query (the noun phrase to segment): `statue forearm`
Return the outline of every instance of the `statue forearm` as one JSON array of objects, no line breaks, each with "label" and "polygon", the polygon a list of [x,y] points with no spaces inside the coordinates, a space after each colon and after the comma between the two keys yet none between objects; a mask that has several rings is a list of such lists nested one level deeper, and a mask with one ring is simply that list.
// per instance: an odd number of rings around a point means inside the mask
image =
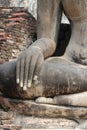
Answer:
[{"label": "statue forearm", "polygon": [[59,28],[61,20],[61,16],[62,12],[60,0],[38,0],[37,3],[38,8],[37,9],[37,37],[38,39],[44,37],[50,38],[51,39],[56,42],[57,42]]},{"label": "statue forearm", "polygon": [[37,13],[38,11],[37,18],[37,39],[39,39],[37,43],[37,40],[34,45],[35,46],[36,46],[40,47],[43,53],[45,58],[51,56],[54,52],[56,48],[58,39],[58,34],[61,18],[61,11],[60,0],[38,0],[37,2],[38,8]]}]

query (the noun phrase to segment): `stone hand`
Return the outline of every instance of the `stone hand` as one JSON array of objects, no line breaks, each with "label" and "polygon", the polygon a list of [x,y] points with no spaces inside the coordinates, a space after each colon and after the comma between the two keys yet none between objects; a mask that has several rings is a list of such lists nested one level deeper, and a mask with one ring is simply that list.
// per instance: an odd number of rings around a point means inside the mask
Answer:
[{"label": "stone hand", "polygon": [[32,85],[32,83],[35,79],[36,81],[39,74],[40,74],[40,70],[44,60],[44,58],[43,54],[38,46],[31,46],[23,52],[19,57],[17,61],[16,74],[16,79],[17,85],[18,83],[20,87],[22,87],[24,88],[22,89],[26,91],[28,87],[31,87]]}]

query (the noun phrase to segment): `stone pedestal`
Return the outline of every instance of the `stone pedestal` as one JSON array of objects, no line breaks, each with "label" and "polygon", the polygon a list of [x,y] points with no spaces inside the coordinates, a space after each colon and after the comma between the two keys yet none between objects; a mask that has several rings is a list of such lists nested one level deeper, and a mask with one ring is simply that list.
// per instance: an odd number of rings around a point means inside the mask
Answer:
[{"label": "stone pedestal", "polygon": [[50,105],[42,104],[38,104],[33,101],[31,101],[25,100],[27,101],[21,100],[8,99],[1,97],[0,98],[0,107],[1,105],[0,114],[0,127],[3,128],[9,128],[13,130],[26,129],[61,129],[77,129],[87,128],[87,108],[85,107],[80,107],[62,106]]}]

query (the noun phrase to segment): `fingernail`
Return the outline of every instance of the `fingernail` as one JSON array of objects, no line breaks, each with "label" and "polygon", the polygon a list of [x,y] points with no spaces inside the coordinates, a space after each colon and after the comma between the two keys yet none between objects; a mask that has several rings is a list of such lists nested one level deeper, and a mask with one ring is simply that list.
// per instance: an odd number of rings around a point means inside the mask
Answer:
[{"label": "fingernail", "polygon": [[24,85],[23,90],[26,91],[27,89],[26,85],[25,87]]},{"label": "fingernail", "polygon": [[31,86],[31,82],[29,82],[28,85],[29,89]]},{"label": "fingernail", "polygon": [[16,82],[17,82],[18,85],[19,83],[19,79],[18,78]]},{"label": "fingernail", "polygon": [[37,80],[39,78],[37,77],[39,76],[35,75],[33,80]]},{"label": "fingernail", "polygon": [[20,82],[20,87],[23,87],[23,84],[24,83]]}]

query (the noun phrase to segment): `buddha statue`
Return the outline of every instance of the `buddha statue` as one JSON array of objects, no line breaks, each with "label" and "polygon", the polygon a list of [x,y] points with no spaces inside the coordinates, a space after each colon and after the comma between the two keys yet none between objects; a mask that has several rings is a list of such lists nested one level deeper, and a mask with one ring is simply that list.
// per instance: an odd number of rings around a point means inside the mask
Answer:
[{"label": "buddha statue", "polygon": [[[39,97],[44,97],[48,98],[48,97],[52,98],[52,104],[54,104],[54,99],[56,104],[67,104],[72,105],[72,102],[68,102],[74,100],[74,102],[76,101],[77,105],[79,101],[79,97],[84,97],[85,99],[86,94],[83,93],[87,91],[87,78],[86,80],[87,72],[87,38],[87,21],[86,23],[87,17],[86,13],[87,9],[87,1],[85,0],[38,0],[37,3],[38,10],[37,11],[37,40],[28,48],[19,55],[18,59],[13,61],[4,63],[5,64],[0,64],[0,90],[5,96],[13,98],[30,99],[35,99]],[[69,43],[67,47],[63,56],[57,57],[52,57],[50,56],[54,53],[58,43],[58,36],[62,14],[63,11],[69,20],[71,28],[71,35]],[[44,102],[44,100],[40,98],[40,101],[38,98],[38,102]],[[76,100],[75,99],[77,96]]]}]

